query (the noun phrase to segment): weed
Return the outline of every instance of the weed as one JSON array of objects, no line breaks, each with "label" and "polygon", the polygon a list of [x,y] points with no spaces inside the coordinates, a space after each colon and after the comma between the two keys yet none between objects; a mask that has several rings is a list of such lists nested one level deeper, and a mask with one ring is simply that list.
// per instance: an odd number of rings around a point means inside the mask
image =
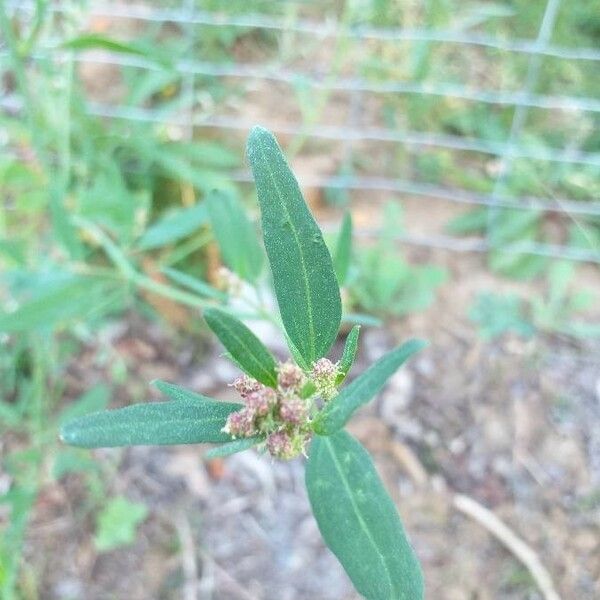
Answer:
[{"label": "weed", "polygon": [[261,209],[263,238],[271,270],[282,324],[293,360],[279,364],[259,339],[233,314],[214,308],[205,311],[206,321],[244,374],[233,384],[242,402],[222,403],[161,381],[155,385],[171,399],[167,402],[134,405],[116,410],[93,413],[64,423],[60,435],[66,443],[89,448],[93,447],[210,442],[225,444],[216,451],[223,454],[244,450],[254,445],[283,460],[307,453],[306,482],[310,502],[324,540],[338,558],[359,592],[368,598],[422,599],[423,581],[420,567],[392,502],[376,472],[367,451],[343,428],[354,412],[377,394],[400,365],[425,344],[413,339],[385,355],[350,384],[339,388],[352,364],[358,337],[358,325],[349,337],[342,361],[336,364],[326,357],[338,335],[342,312],[340,294],[332,258],[274,137],[266,130],[255,127],[248,138],[248,157],[253,170]]}]

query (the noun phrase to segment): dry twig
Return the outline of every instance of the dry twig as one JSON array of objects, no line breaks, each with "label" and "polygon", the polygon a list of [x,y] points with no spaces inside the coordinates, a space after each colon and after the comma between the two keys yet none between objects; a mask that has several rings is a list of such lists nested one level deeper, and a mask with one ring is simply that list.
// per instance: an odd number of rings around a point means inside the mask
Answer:
[{"label": "dry twig", "polygon": [[520,538],[504,523],[493,513],[468,496],[458,494],[453,497],[453,505],[460,512],[472,518],[494,535],[529,571],[546,600],[561,600],[559,595],[555,588],[549,573],[543,565],[535,551]]}]

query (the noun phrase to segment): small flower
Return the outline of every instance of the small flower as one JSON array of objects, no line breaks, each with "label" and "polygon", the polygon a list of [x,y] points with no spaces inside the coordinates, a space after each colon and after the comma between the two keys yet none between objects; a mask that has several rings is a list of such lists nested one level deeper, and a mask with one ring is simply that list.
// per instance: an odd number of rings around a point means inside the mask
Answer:
[{"label": "small flower", "polygon": [[281,431],[269,435],[266,442],[266,446],[269,452],[273,457],[286,459],[293,458],[295,455],[292,440],[288,433]]},{"label": "small flower", "polygon": [[246,406],[258,416],[263,416],[267,415],[269,411],[277,402],[277,396],[276,391],[270,388],[264,387],[262,389],[249,393],[245,398]]},{"label": "small flower", "polygon": [[312,374],[314,379],[329,379],[333,377],[337,376],[338,370],[337,364],[332,362],[326,358],[321,358],[313,364],[313,369]]},{"label": "small flower", "polygon": [[261,390],[264,386],[256,380],[244,374],[239,377],[230,385],[239,393],[242,398],[246,398],[250,394],[257,391]]},{"label": "small flower", "polygon": [[282,420],[290,424],[299,425],[306,421],[308,414],[306,403],[296,396],[292,396],[288,397],[284,397],[281,401],[280,408],[280,416]]},{"label": "small flower", "polygon": [[255,412],[247,407],[232,413],[228,417],[225,427],[223,429],[224,432],[229,434],[234,437],[250,437],[256,433],[255,422]]},{"label": "small flower", "polygon": [[339,373],[339,368],[337,363],[332,363],[328,358],[322,358],[314,363],[312,371],[312,378],[318,392],[324,400],[329,400],[337,394],[336,384],[336,380]]},{"label": "small flower", "polygon": [[305,378],[304,374],[298,366],[289,361],[279,365],[278,370],[278,384],[283,391],[298,391],[304,382]]},{"label": "small flower", "polygon": [[272,456],[276,458],[288,460],[296,457],[305,452],[305,447],[310,437],[306,433],[300,432],[296,432],[290,433],[286,431],[278,431],[268,436],[266,443],[267,449]]}]

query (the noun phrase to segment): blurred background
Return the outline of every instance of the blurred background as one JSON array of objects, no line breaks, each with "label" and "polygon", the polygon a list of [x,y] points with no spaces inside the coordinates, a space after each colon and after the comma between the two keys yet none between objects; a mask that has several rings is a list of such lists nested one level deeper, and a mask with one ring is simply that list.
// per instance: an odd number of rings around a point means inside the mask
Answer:
[{"label": "blurred background", "polygon": [[[367,446],[403,518],[425,571],[429,598],[454,600],[519,599],[590,599],[600,597],[600,43],[599,0],[416,0],[99,2],[0,0],[0,599],[98,599],[333,600],[357,598],[341,568],[321,542],[304,490],[302,460],[279,464],[253,451],[207,462],[203,446],[86,451],[64,447],[56,437],[61,421],[89,411],[160,399],[148,382],[159,377],[219,398],[232,397],[227,385],[237,374],[206,330],[200,311],[209,304],[241,306],[255,289],[262,299],[248,323],[284,359],[284,341],[263,317],[272,301],[263,252],[247,231],[258,231],[255,194],[244,156],[245,136],[254,123],[273,129],[289,159],[312,209],[334,250],[350,214],[353,225],[350,265],[341,272],[346,322],[364,324],[354,376],[389,348],[412,335],[432,343],[396,375],[376,401],[353,420],[352,432]],[[215,188],[222,190],[226,212],[211,210],[206,196]]]}]

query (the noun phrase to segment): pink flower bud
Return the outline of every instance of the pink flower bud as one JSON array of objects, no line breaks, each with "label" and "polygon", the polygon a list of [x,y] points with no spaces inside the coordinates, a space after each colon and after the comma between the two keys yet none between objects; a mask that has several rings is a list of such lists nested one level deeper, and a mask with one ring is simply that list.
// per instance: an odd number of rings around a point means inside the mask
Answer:
[{"label": "pink flower bud", "polygon": [[306,420],[308,411],[305,402],[296,396],[291,396],[289,397],[285,397],[281,400],[280,409],[280,416],[283,421],[295,425],[303,424]]},{"label": "pink flower bud", "polygon": [[315,379],[324,380],[333,378],[337,376],[338,372],[338,367],[336,363],[332,363],[329,359],[325,358],[321,358],[313,364],[313,369],[312,374]]},{"label": "pink flower bud", "polygon": [[284,390],[298,391],[304,382],[305,378],[304,374],[298,366],[289,361],[279,365],[278,370],[278,385]]},{"label": "pink flower bud", "polygon": [[268,436],[266,443],[266,446],[269,452],[273,457],[287,459],[292,458],[295,454],[291,438],[286,432],[276,432]]},{"label": "pink flower bud", "polygon": [[263,386],[263,389],[249,393],[245,398],[246,406],[258,416],[263,416],[267,415],[271,407],[275,405],[277,401],[277,395],[275,390]]},{"label": "pink flower bud", "polygon": [[256,380],[250,377],[245,374],[243,374],[234,381],[231,385],[240,395],[243,398],[254,392],[259,391],[264,386]]},{"label": "pink flower bud", "polygon": [[254,411],[247,407],[235,412],[231,413],[228,417],[226,424],[223,430],[234,437],[250,437],[256,433],[255,424],[255,415]]}]

